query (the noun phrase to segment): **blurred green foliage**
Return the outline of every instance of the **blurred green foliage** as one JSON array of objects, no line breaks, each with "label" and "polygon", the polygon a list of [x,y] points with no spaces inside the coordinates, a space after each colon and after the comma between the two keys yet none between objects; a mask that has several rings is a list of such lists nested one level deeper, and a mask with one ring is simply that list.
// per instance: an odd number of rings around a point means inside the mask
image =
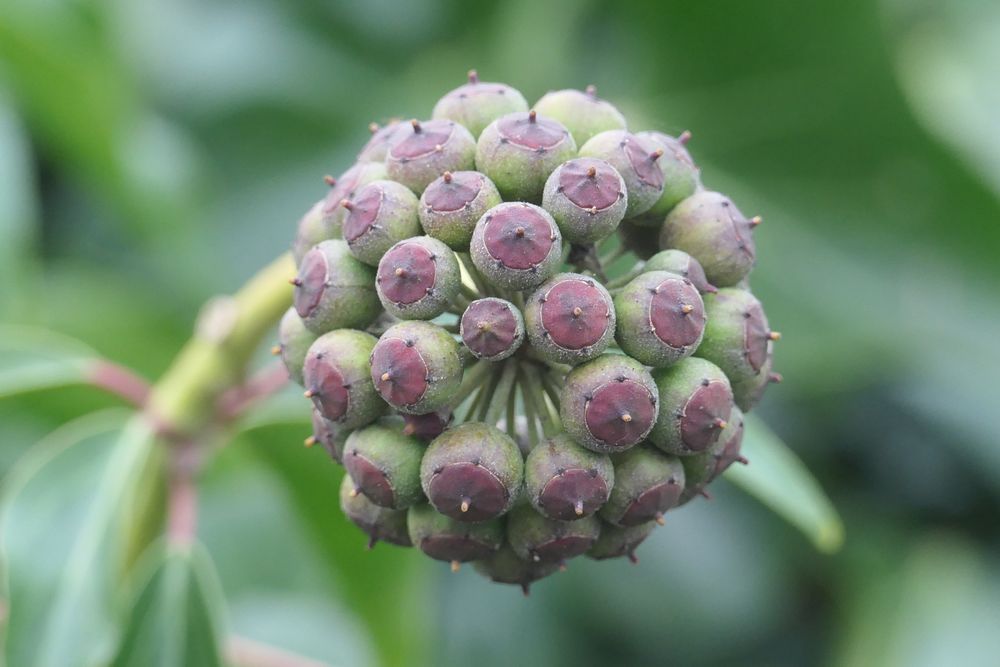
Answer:
[{"label": "blurred green foliage", "polygon": [[[134,564],[135,594],[154,613],[198,617],[225,595],[225,630],[333,664],[403,664],[987,665],[1000,653],[1000,452],[997,422],[1000,324],[996,256],[1000,243],[1000,6],[987,0],[948,3],[920,0],[792,2],[462,2],[451,0],[349,3],[212,0],[7,0],[0,5],[0,319],[61,331],[151,378],[159,375],[187,336],[199,305],[213,294],[231,291],[290,242],[296,220],[324,191],[321,175],[348,167],[372,120],[427,115],[435,99],[476,66],[485,79],[507,81],[533,100],[550,88],[594,84],[641,129],[689,130],[707,185],[733,195],[744,211],[763,215],[753,285],[784,337],[776,356],[786,383],[771,390],[760,412],[819,478],[846,521],[845,550],[825,557],[756,502],[722,485],[714,501],[684,508],[640,550],[641,564],[581,562],[535,589],[531,599],[385,545],[365,554],[362,538],[336,509],[338,474],[321,452],[298,448],[307,426],[261,420],[215,456],[201,478],[200,537],[215,563],[218,581],[204,576],[200,551]],[[75,552],[69,528],[93,507],[135,492],[130,459],[87,503],[62,507],[48,488],[87,488],[87,472],[120,453],[121,441],[87,421],[63,428],[87,447],[34,449],[20,469],[48,450],[52,460],[3,528],[8,554],[38,560],[35,580],[7,581],[7,595],[41,584]],[[0,401],[0,467],[4,472],[46,432],[117,401],[78,387]],[[141,665],[150,645],[172,644],[175,665],[216,653],[221,636],[159,637],[144,634],[148,617],[136,617],[127,631],[149,643],[119,659]],[[74,637],[56,646],[21,645],[18,664],[57,664]],[[52,552],[18,555],[9,535],[20,527],[50,536]],[[76,567],[105,577],[104,540]],[[121,601],[109,600],[86,617],[96,627],[119,614]],[[4,357],[5,371],[24,361]]]}]

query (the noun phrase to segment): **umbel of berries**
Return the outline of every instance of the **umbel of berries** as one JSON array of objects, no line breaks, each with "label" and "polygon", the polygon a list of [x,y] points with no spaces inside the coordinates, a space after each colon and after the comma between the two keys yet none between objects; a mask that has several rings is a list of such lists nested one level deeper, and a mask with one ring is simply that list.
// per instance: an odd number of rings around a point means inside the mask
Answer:
[{"label": "umbel of berries", "polygon": [[[753,234],[761,218],[745,216],[731,199],[707,186],[689,150],[690,133],[672,136],[651,128],[630,126],[625,116],[591,87],[558,89],[532,103],[508,84],[482,81],[471,71],[468,81],[443,95],[426,121],[392,121],[373,130],[353,165],[344,165],[298,223],[292,244],[297,269],[291,306],[281,320],[275,351],[312,403],[310,444],[319,443],[345,471],[340,491],[341,509],[373,545],[377,542],[416,549],[458,571],[462,563],[493,581],[527,587],[584,557],[599,560],[623,557],[636,562],[636,550],[676,508],[710,494],[707,487],[733,463],[744,463],[744,415],[780,377],[774,370],[777,334],[749,283],[756,256]],[[396,109],[425,118],[428,109]]]}]

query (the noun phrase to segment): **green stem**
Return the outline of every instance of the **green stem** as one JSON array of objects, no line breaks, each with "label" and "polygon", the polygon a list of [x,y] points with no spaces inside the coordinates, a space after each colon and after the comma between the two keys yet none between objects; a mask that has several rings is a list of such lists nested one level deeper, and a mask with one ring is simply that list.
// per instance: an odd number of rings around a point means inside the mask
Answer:
[{"label": "green stem", "polygon": [[494,396],[484,417],[484,420],[487,424],[494,425],[498,422],[501,414],[511,400],[512,388],[516,377],[518,364],[516,360],[511,359],[506,362],[495,391]]},{"label": "green stem", "polygon": [[474,365],[465,371],[461,385],[452,401],[453,410],[457,410],[460,405],[481,385],[491,372],[492,366],[488,362],[482,361],[477,361]]},{"label": "green stem", "polygon": [[524,385],[526,389],[528,401],[533,402],[538,408],[538,416],[542,426],[543,432],[546,437],[552,437],[561,430],[561,423],[558,415],[554,413],[541,388],[541,377],[539,371],[531,366],[525,366],[526,381]]},{"label": "green stem", "polygon": [[471,260],[471,256],[467,253],[457,253],[460,262],[474,284],[480,295],[487,296],[491,294],[489,286]]},{"label": "green stem", "polygon": [[476,413],[476,419],[479,421],[484,421],[489,410],[502,375],[494,369],[485,385],[485,393]]},{"label": "green stem", "polygon": [[517,382],[512,382],[509,395],[506,406],[506,430],[509,436],[516,442],[518,441],[517,426]]},{"label": "green stem", "polygon": [[461,294],[471,302],[481,298],[479,293],[474,289],[462,282],[460,285]]},{"label": "green stem", "polygon": [[633,279],[642,273],[644,269],[645,262],[641,261],[635,265],[635,267],[626,273],[610,280],[606,285],[609,290],[622,287],[629,283]]},{"label": "green stem", "polygon": [[538,418],[533,400],[527,387],[530,381],[525,372],[525,368],[523,366],[518,369],[518,384],[521,390],[522,400],[522,404],[524,408],[527,426],[527,431],[529,443],[532,447],[538,444],[540,440],[538,426]]}]

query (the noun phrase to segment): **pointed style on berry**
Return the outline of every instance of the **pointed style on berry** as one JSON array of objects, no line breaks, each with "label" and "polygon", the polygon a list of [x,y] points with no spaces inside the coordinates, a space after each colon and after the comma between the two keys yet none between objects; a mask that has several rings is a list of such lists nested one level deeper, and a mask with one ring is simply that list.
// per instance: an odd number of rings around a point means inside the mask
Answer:
[{"label": "pointed style on berry", "polygon": [[304,386],[303,367],[308,349],[314,343],[318,336],[306,328],[304,323],[294,308],[289,308],[280,321],[278,329],[279,354],[291,380],[300,385]]},{"label": "pointed style on berry", "polygon": [[460,320],[460,335],[466,347],[476,358],[494,362],[508,358],[519,349],[525,338],[524,320],[521,312],[509,301],[493,297],[474,300],[465,310]]},{"label": "pointed style on berry", "polygon": [[595,560],[602,560],[621,557],[626,557],[633,563],[639,562],[634,553],[637,547],[651,534],[658,523],[654,520],[632,526],[622,527],[602,520],[600,535],[586,555]]},{"label": "pointed style on berry", "polygon": [[476,141],[466,128],[451,120],[432,120],[424,122],[413,120],[410,124],[410,131],[398,136],[387,152],[386,167],[389,178],[404,185],[418,195],[433,181],[447,171],[454,172],[472,170],[475,164]]},{"label": "pointed style on berry", "polygon": [[409,414],[423,414],[446,407],[461,384],[463,370],[459,346],[451,335],[439,326],[423,321],[403,321],[386,330],[375,345],[371,357],[371,380],[382,398],[398,411]]},{"label": "pointed style on berry", "polygon": [[369,380],[369,358],[376,342],[376,338],[365,332],[348,329],[339,329],[320,336],[308,349],[304,364],[304,380],[308,395],[322,415],[343,429],[354,429],[369,423],[385,412],[385,406]]},{"label": "pointed style on berry", "polygon": [[418,214],[419,201],[409,189],[393,181],[379,180],[363,186],[352,200],[344,200],[341,205],[349,212],[343,223],[343,237],[355,257],[368,265],[377,266],[384,253],[398,241],[419,235],[421,231]]},{"label": "pointed style on berry", "polygon": [[654,370],[652,374],[659,391],[659,410],[656,424],[649,436],[649,441],[667,453],[681,455],[692,455],[707,450],[716,442],[729,420],[733,404],[733,393],[729,382],[723,371],[710,362],[696,357],[688,357],[670,367]]},{"label": "pointed style on berry", "polygon": [[340,328],[364,328],[373,322],[382,310],[375,287],[375,270],[352,257],[346,243],[341,240],[328,240],[321,243],[308,252],[303,258],[297,276],[293,281],[295,310],[307,328],[314,333],[321,334]]},{"label": "pointed style on berry", "polygon": [[713,470],[709,478],[709,483],[724,473],[733,463],[739,462],[746,465],[747,461],[741,454],[741,450],[745,428],[745,418],[740,408],[734,406],[728,423],[720,437],[720,441],[724,445],[715,457]]},{"label": "pointed style on berry", "polygon": [[487,558],[475,561],[473,566],[476,571],[496,583],[512,584],[520,586],[525,596],[529,594],[531,584],[560,570],[559,563],[532,562],[520,559],[509,544],[505,544],[502,548]]},{"label": "pointed style on berry", "polygon": [[457,564],[486,558],[500,549],[504,542],[505,534],[503,522],[498,519],[476,523],[462,522],[438,513],[430,504],[420,504],[410,508],[407,520],[409,535],[413,544],[430,557],[436,560]]},{"label": "pointed style on berry", "polygon": [[528,103],[519,91],[505,84],[479,81],[476,71],[470,70],[467,83],[449,92],[436,103],[432,113],[433,119],[448,119],[461,124],[469,130],[473,137],[478,137],[489,124],[502,116],[516,112],[527,112]]},{"label": "pointed style on berry", "polygon": [[411,435],[427,442],[431,441],[443,432],[451,423],[453,416],[451,409],[446,408],[420,415],[401,414],[404,421],[403,434]]},{"label": "pointed style on berry", "polygon": [[372,548],[379,540],[399,546],[408,547],[413,546],[407,531],[407,511],[390,509],[372,503],[366,496],[360,493],[349,475],[344,475],[340,488],[340,502],[341,508],[347,518],[369,536],[368,549]]},{"label": "pointed style on berry", "polygon": [[561,163],[576,156],[577,146],[568,130],[561,123],[532,111],[507,114],[491,123],[481,134],[477,143],[475,159],[476,168],[487,175],[494,183],[506,201],[517,200],[540,203],[547,178]]},{"label": "pointed style on berry", "polygon": [[632,358],[618,354],[605,354],[573,369],[566,377],[560,398],[560,413],[563,426],[576,442],[593,451],[604,453],[621,452],[643,441],[654,426],[657,415],[657,388],[652,377],[642,364]]},{"label": "pointed style on berry", "polygon": [[634,219],[635,224],[659,228],[663,223],[665,217],[676,205],[702,188],[700,177],[700,171],[693,161],[685,146],[677,139],[661,132],[647,131],[635,135],[664,151],[663,155],[657,162],[663,174],[664,186],[663,193],[654,205],[647,211]]},{"label": "pointed style on berry", "polygon": [[596,135],[580,148],[579,155],[583,157],[599,158],[608,162],[619,172],[626,186],[627,201],[626,218],[632,218],[647,211],[661,198],[664,187],[663,173],[658,163],[665,151],[651,142],[623,130],[610,130]]},{"label": "pointed style on berry", "polygon": [[323,211],[324,201],[320,200],[313,205],[299,221],[295,237],[292,246],[292,254],[298,267],[301,263],[302,259],[309,250],[319,243],[333,237],[324,222]]},{"label": "pointed style on berry", "polygon": [[582,146],[595,135],[605,131],[626,129],[626,120],[619,110],[610,103],[598,97],[595,86],[589,86],[583,91],[569,89],[547,92],[536,104],[534,108],[538,113],[553,118],[567,127],[578,146]]},{"label": "pointed style on berry", "polygon": [[383,163],[387,156],[389,147],[395,142],[412,131],[412,127],[408,124],[401,122],[397,119],[393,119],[384,126],[380,127],[373,122],[369,127],[373,134],[357,156],[358,162],[372,162]]},{"label": "pointed style on berry", "polygon": [[760,302],[751,292],[735,288],[723,288],[715,294],[706,296],[705,307],[708,320],[703,341],[696,354],[712,362],[724,371],[733,385],[746,383],[759,375],[766,362],[777,332],[771,330]]},{"label": "pointed style on berry", "polygon": [[476,223],[487,211],[501,203],[500,195],[492,181],[483,174],[473,171],[445,172],[424,190],[420,199],[419,216],[422,227],[428,235],[442,241],[456,251],[468,251]]},{"label": "pointed style on berry", "polygon": [[479,422],[468,422],[446,430],[432,442],[424,456],[421,466],[421,477],[424,493],[438,512],[462,522],[482,522],[498,517],[510,510],[519,497],[523,483],[523,460],[517,445],[504,433],[495,427]]},{"label": "pointed style on berry", "polygon": [[643,271],[666,271],[680,275],[690,280],[698,291],[703,294],[714,293],[719,290],[708,282],[703,269],[698,261],[683,251],[674,249],[659,251],[649,258],[643,267]]},{"label": "pointed style on berry", "polygon": [[559,434],[535,447],[528,455],[525,464],[525,490],[527,498],[537,511],[550,519],[558,521],[574,521],[593,514],[607,502],[614,484],[614,470],[610,457],[583,448],[565,434]]},{"label": "pointed style on berry", "polygon": [[665,271],[652,271],[641,274],[628,283],[614,298],[617,321],[616,339],[624,352],[646,365],[656,367],[668,366],[694,353],[702,340],[706,324],[705,306],[698,291],[690,280],[679,275]]},{"label": "pointed style on berry", "polygon": [[348,212],[341,203],[345,200],[351,201],[362,187],[373,181],[387,179],[386,166],[380,162],[358,162],[346,171],[339,178],[330,180],[331,187],[323,201],[323,220],[327,230],[328,238],[341,238],[343,222]]},{"label": "pointed style on berry", "polygon": [[378,296],[387,312],[402,319],[431,319],[445,312],[460,292],[461,276],[458,261],[453,251],[442,242],[427,236],[418,236],[401,241],[392,246],[382,257],[378,265],[376,281]]},{"label": "pointed style on berry", "polygon": [[589,550],[597,540],[600,533],[600,522],[595,516],[586,516],[570,522],[552,520],[538,513],[530,504],[521,503],[511,511],[507,519],[507,538],[510,545],[519,558],[532,562],[562,563]]},{"label": "pointed style on berry", "polygon": [[306,441],[320,444],[334,462],[341,463],[344,444],[351,430],[340,428],[336,423],[326,419],[314,406],[311,414],[313,432],[311,437]]},{"label": "pointed style on berry", "polygon": [[614,337],[616,318],[612,299],[608,291],[593,278],[574,273],[562,273],[554,276],[543,284],[529,297],[524,314],[526,331],[530,343],[543,358],[551,362],[576,365],[594,358],[603,353]]},{"label": "pointed style on berry", "polygon": [[681,460],[684,467],[686,480],[685,487],[678,504],[682,505],[699,496],[705,494],[706,487],[736,460],[740,459],[739,453],[743,437],[744,423],[742,412],[735,406],[725,427],[720,434],[719,439],[708,449],[698,454],[682,457]]},{"label": "pointed style on berry", "polygon": [[764,363],[759,373],[754,376],[732,384],[735,404],[745,412],[749,412],[762,398],[769,385],[775,383],[780,383],[782,379],[781,375],[773,372],[773,359],[772,346],[770,346]]},{"label": "pointed style on berry", "polygon": [[651,521],[662,522],[663,514],[676,505],[685,485],[684,470],[679,458],[668,456],[648,446],[638,446],[620,454],[613,455],[615,474],[615,485],[608,502],[599,510],[599,516],[605,520],[622,527],[636,526]]},{"label": "pointed style on berry", "polygon": [[701,191],[680,202],[666,217],[660,234],[660,247],[665,249],[672,248],[683,250],[699,261],[703,268],[709,281],[718,287],[728,287],[736,284],[750,273],[755,261],[755,243],[751,232],[753,225],[739,210],[728,197],[717,192]]},{"label": "pointed style on berry", "polygon": [[617,228],[624,216],[627,206],[627,199],[625,182],[615,168],[603,160],[592,158],[576,158],[563,163],[548,177],[543,194],[542,205],[554,218],[566,240],[578,244],[592,244],[610,236]]},{"label": "pointed style on berry", "polygon": [[486,212],[475,225],[470,247],[473,264],[491,284],[502,289],[511,290],[523,290],[539,285],[556,271],[561,261],[562,239],[558,226],[549,213],[536,205],[520,202],[509,202],[498,205]]},{"label": "pointed style on berry", "polygon": [[377,505],[393,509],[405,509],[424,500],[420,482],[420,462],[427,445],[418,439],[403,433],[403,421],[397,418],[386,418],[351,433],[344,444],[343,459],[344,465],[360,492]]}]

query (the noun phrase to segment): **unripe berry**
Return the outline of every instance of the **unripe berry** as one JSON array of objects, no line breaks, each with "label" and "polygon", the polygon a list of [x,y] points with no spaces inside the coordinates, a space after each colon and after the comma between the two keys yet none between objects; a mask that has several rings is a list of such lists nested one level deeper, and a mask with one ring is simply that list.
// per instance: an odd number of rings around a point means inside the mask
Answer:
[{"label": "unripe berry", "polygon": [[595,86],[588,86],[585,91],[569,89],[548,92],[533,106],[537,113],[553,118],[565,125],[572,135],[577,145],[581,146],[598,133],[611,130],[623,130],[627,127],[625,117],[610,103],[597,97]]},{"label": "unripe berry", "polygon": [[431,441],[443,432],[451,422],[453,415],[449,408],[444,408],[439,410],[419,415],[401,414],[404,421],[403,433],[407,435],[411,435],[427,442]]},{"label": "unripe berry", "polygon": [[545,209],[553,216],[566,240],[572,243],[591,244],[606,238],[614,232],[624,216],[627,206],[625,182],[614,167],[603,160],[592,158],[577,158],[561,164],[549,177],[545,185],[542,202]]},{"label": "unripe berry", "polygon": [[408,547],[413,546],[407,531],[407,511],[390,509],[375,504],[357,490],[354,482],[349,475],[344,475],[340,489],[340,504],[345,516],[369,536],[368,549],[372,548],[380,540],[395,545]]},{"label": "unripe berry", "polygon": [[344,444],[351,431],[347,429],[340,428],[337,424],[326,419],[314,406],[311,413],[311,417],[313,433],[304,443],[309,446],[319,443],[334,462],[341,463]]},{"label": "unripe berry", "polygon": [[693,194],[701,188],[700,171],[691,158],[689,153],[680,140],[660,132],[648,131],[636,133],[636,136],[664,151],[663,156],[657,161],[664,178],[664,188],[659,200],[647,211],[634,219],[636,224],[659,228],[667,214],[680,202]]},{"label": "unripe berry", "polygon": [[555,563],[530,562],[519,558],[509,544],[505,544],[502,548],[490,556],[474,562],[474,567],[477,572],[497,583],[512,584],[520,586],[525,596],[529,594],[530,584],[546,577],[559,570],[559,565]]},{"label": "unripe berry", "polygon": [[746,461],[739,455],[744,429],[743,414],[734,406],[730,417],[717,442],[708,449],[701,453],[681,458],[685,473],[685,488],[678,504],[683,505],[704,491],[705,487],[737,460]]},{"label": "unripe berry", "polygon": [[483,174],[473,171],[447,172],[432,182],[423,192],[420,199],[419,216],[422,227],[428,235],[442,241],[456,251],[467,251],[477,222],[488,210],[500,204],[501,199],[495,185]]},{"label": "unripe berry", "polygon": [[524,314],[526,330],[530,343],[543,358],[552,362],[576,365],[598,356],[608,347],[614,336],[616,318],[612,298],[605,288],[593,279],[580,274],[562,273],[554,276],[543,284],[529,297]]},{"label": "unripe berry", "polygon": [[540,203],[545,183],[550,174],[563,162],[576,156],[577,145],[564,125],[531,111],[508,114],[491,123],[481,134],[477,143],[475,158],[476,168],[493,180],[504,199],[508,201],[519,200]]},{"label": "unripe berry", "polygon": [[747,460],[740,454],[745,430],[745,422],[743,413],[740,408],[733,406],[729,422],[720,437],[723,447],[715,457],[715,465],[709,478],[710,482],[718,477],[735,462],[746,464]]},{"label": "unripe berry", "polygon": [[404,434],[402,420],[387,418],[353,432],[346,440],[342,457],[344,465],[359,490],[377,505],[394,509],[404,509],[424,500],[420,482],[420,462],[427,445],[416,438]]},{"label": "unripe berry", "polygon": [[460,290],[461,275],[458,261],[450,248],[438,240],[425,236],[418,236],[401,241],[392,246],[379,261],[376,282],[378,295],[387,312],[402,319],[431,319],[445,312]]},{"label": "unripe berry", "polygon": [[538,513],[530,504],[522,503],[512,510],[507,519],[507,538],[511,547],[520,558],[528,561],[562,563],[566,560],[583,554],[596,542],[600,532],[600,522],[595,516],[586,516],[570,522],[552,520]]},{"label": "unripe berry", "polygon": [[691,196],[679,203],[665,219],[660,236],[660,248],[675,248],[685,251],[699,261],[711,283],[719,287],[728,287],[736,284],[750,273],[755,261],[755,245],[751,230],[759,219],[749,220],[736,207],[729,198],[717,192],[703,191]]},{"label": "unripe berry", "polygon": [[601,560],[625,556],[633,563],[639,562],[634,553],[635,549],[651,534],[656,525],[655,520],[633,526],[621,527],[602,520],[600,536],[586,555],[594,560]]},{"label": "unripe berry", "polygon": [[445,407],[461,384],[463,369],[458,345],[449,333],[437,325],[420,321],[405,321],[392,326],[378,339],[371,356],[371,379],[382,399],[401,412],[412,414],[423,414]]},{"label": "unripe berry", "polygon": [[364,328],[372,322],[382,310],[375,288],[375,270],[360,262],[351,255],[345,242],[340,240],[329,240],[321,243],[305,254],[294,282],[294,308],[309,330],[318,334],[341,328]]},{"label": "unripe berry", "polygon": [[431,443],[424,456],[421,466],[421,478],[424,492],[437,511],[459,521],[470,522],[486,521],[506,513],[519,497],[523,483],[523,461],[517,445],[504,433],[493,426],[478,422],[469,422],[447,429]]},{"label": "unripe berry", "polygon": [[580,444],[594,451],[608,453],[624,451],[645,439],[654,425],[657,415],[657,388],[648,371],[637,360],[618,354],[605,354],[573,369],[566,377],[560,400],[561,421],[567,432]]},{"label": "unripe berry", "polygon": [[647,446],[639,446],[612,457],[615,471],[615,484],[608,502],[599,511],[600,518],[620,526],[634,526],[654,520],[661,521],[664,513],[677,504],[685,483],[684,470],[679,459],[665,455]]},{"label": "unripe berry", "polygon": [[597,134],[581,147],[579,153],[580,157],[589,157],[602,159],[610,163],[620,174],[626,186],[627,196],[626,217],[632,218],[649,210],[662,195],[664,184],[663,173],[658,164],[664,150],[624,130],[612,130]]},{"label": "unripe berry", "polygon": [[772,342],[780,337],[778,333],[771,330],[761,304],[757,298],[748,291],[735,288],[725,288],[705,298],[705,309],[708,320],[703,341],[696,355],[711,361],[724,371],[732,384],[743,383],[759,375],[767,360]]},{"label": "unripe berry", "polygon": [[703,269],[698,261],[683,251],[674,249],[659,251],[650,257],[643,267],[643,271],[666,271],[677,274],[689,279],[701,294],[718,292],[717,288],[708,282]]},{"label": "unripe berry", "polygon": [[460,334],[465,345],[475,358],[491,361],[499,361],[507,358],[514,354],[524,341],[525,334],[523,317],[517,307],[503,299],[488,297],[473,301],[465,310],[460,321]]},{"label": "unripe berry", "polygon": [[538,206],[521,202],[507,202],[492,208],[476,223],[471,242],[471,257],[475,266],[491,284],[506,290],[524,290],[538,285],[555,272],[561,261],[561,233],[550,214]]},{"label": "unripe berry", "polygon": [[488,557],[502,547],[505,537],[503,521],[498,519],[476,523],[462,522],[438,513],[430,504],[420,504],[410,508],[407,519],[409,535],[414,545],[433,559],[452,563],[453,569],[457,569],[458,564]]},{"label": "unripe berry", "polygon": [[320,200],[310,208],[298,223],[296,234],[292,246],[292,253],[297,266],[301,264],[303,256],[313,247],[319,243],[333,237],[325,224],[323,215],[324,201]]},{"label": "unripe berry", "polygon": [[323,210],[324,222],[329,238],[341,238],[343,222],[349,212],[341,205],[344,200],[352,200],[358,191],[365,185],[374,181],[386,179],[387,175],[385,165],[380,162],[358,162],[346,171],[338,179],[330,179],[331,188],[324,199]]},{"label": "unripe berry", "polygon": [[282,362],[288,373],[290,379],[300,385],[304,386],[303,367],[308,349],[318,336],[306,328],[302,320],[294,308],[289,308],[280,321],[278,329],[279,351]]},{"label": "unripe berry", "polygon": [[421,123],[415,120],[411,122],[411,131],[398,137],[388,150],[386,161],[386,167],[389,178],[403,184],[418,195],[433,181],[447,171],[454,172],[474,169],[476,141],[466,128],[450,120],[432,120]]},{"label": "unripe berry", "polygon": [[706,324],[705,309],[701,296],[691,281],[677,274],[661,271],[653,271],[641,274],[628,283],[613,299],[618,319],[616,337],[623,351],[648,366],[660,367],[672,364],[694,353],[702,339]]},{"label": "unripe berry", "polygon": [[369,357],[376,342],[374,337],[365,332],[347,329],[339,329],[320,336],[308,349],[304,365],[304,381],[307,388],[306,394],[324,417],[345,429],[352,429],[369,423],[385,412],[385,407],[369,379]]},{"label": "unripe berry", "polygon": [[783,380],[780,374],[773,372],[773,356],[770,350],[759,373],[752,377],[732,384],[735,403],[741,410],[748,412],[760,401],[768,386],[773,383],[779,383]]},{"label": "unripe berry", "polygon": [[376,267],[384,253],[398,241],[419,235],[421,231],[418,215],[419,202],[414,194],[404,186],[392,181],[380,180],[366,185],[359,190],[353,200],[343,200],[342,205],[349,212],[343,224],[343,236],[354,256],[366,264]]},{"label": "unripe berry", "polygon": [[464,125],[474,137],[478,137],[487,126],[495,120],[510,113],[528,111],[528,105],[522,94],[515,89],[505,84],[479,81],[476,71],[472,70],[469,74],[467,83],[449,92],[436,103],[432,113],[433,119],[448,119]]},{"label": "unripe berry", "polygon": [[670,367],[654,370],[652,375],[657,384],[659,395],[659,411],[656,424],[650,433],[649,440],[662,450],[671,454],[688,455],[707,450],[717,441],[721,432],[727,425],[733,405],[733,396],[729,381],[721,370],[711,362],[695,357],[688,357]]},{"label": "unripe berry", "polygon": [[411,126],[394,119],[384,126],[380,127],[374,122],[369,126],[372,136],[359,153],[357,158],[359,162],[385,162],[389,147],[396,141],[413,131]]},{"label": "unripe berry", "polygon": [[584,449],[565,434],[559,434],[533,448],[525,460],[525,490],[527,498],[537,511],[549,518],[560,521],[572,521],[591,515],[606,503],[614,485],[614,470],[609,456]]}]

